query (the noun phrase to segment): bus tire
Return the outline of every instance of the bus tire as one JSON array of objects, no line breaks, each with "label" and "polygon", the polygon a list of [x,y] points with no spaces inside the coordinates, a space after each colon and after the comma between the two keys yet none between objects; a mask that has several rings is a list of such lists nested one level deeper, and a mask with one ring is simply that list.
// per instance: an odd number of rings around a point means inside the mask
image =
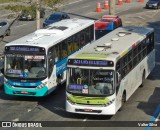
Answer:
[{"label": "bus tire", "polygon": [[121,105],[120,112],[122,110],[124,105],[126,101],[126,92],[124,90],[121,101]]},{"label": "bus tire", "polygon": [[144,86],[145,75],[145,71],[144,69],[142,76],[142,84],[139,86],[142,87]]},{"label": "bus tire", "polygon": [[62,77],[60,73],[57,77],[57,86],[61,86],[62,82],[61,84]]}]

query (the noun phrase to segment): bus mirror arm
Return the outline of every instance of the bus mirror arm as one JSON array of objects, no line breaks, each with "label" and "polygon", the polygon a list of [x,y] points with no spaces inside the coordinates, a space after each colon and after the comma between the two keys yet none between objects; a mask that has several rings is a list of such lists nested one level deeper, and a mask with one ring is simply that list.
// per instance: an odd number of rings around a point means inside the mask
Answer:
[{"label": "bus mirror arm", "polygon": [[117,72],[117,82],[120,83],[121,79],[121,74],[120,76],[119,72]]}]

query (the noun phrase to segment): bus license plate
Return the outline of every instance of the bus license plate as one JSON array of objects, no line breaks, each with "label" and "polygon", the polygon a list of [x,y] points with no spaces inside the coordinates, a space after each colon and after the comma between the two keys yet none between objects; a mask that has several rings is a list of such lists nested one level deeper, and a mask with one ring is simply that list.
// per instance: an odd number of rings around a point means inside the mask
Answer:
[{"label": "bus license plate", "polygon": [[21,90],[21,94],[28,94],[28,92],[22,91]]},{"label": "bus license plate", "polygon": [[90,109],[84,109],[84,112],[92,112],[94,110]]}]

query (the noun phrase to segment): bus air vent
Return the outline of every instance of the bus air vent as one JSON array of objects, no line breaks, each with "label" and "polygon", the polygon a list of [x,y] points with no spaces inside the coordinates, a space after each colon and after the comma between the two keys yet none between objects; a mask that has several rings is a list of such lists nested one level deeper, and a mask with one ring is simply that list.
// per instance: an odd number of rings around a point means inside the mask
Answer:
[{"label": "bus air vent", "polygon": [[130,32],[120,32],[117,34],[119,37],[123,37],[123,36],[131,34]]},{"label": "bus air vent", "polygon": [[107,49],[111,49],[111,47],[112,43],[105,43],[101,46],[98,46],[94,49],[97,51],[106,51]]},{"label": "bus air vent", "polygon": [[34,36],[30,39],[26,40],[27,42],[31,42],[40,38],[44,36],[42,35],[36,35]]},{"label": "bus air vent", "polygon": [[106,47],[111,48],[112,43],[104,43],[103,45]]},{"label": "bus air vent", "polygon": [[118,38],[112,38],[111,41],[118,41],[120,39]]},{"label": "bus air vent", "polygon": [[69,27],[63,26],[54,26],[49,28],[48,29],[48,30],[55,29],[63,31]]},{"label": "bus air vent", "polygon": [[62,35],[63,33],[63,31],[56,29],[40,29],[36,31],[35,34],[36,35],[40,35],[40,34],[45,36],[54,34],[57,35]]},{"label": "bus air vent", "polygon": [[97,51],[103,51],[104,49],[104,47],[102,46],[98,46],[94,49]]}]

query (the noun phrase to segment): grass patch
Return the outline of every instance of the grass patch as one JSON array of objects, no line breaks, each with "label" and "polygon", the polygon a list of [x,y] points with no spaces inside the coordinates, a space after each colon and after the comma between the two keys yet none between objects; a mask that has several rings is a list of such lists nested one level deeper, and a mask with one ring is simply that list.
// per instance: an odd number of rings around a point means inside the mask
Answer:
[{"label": "grass patch", "polygon": [[0,0],[0,3],[4,3],[13,2],[20,2],[25,0]]}]

